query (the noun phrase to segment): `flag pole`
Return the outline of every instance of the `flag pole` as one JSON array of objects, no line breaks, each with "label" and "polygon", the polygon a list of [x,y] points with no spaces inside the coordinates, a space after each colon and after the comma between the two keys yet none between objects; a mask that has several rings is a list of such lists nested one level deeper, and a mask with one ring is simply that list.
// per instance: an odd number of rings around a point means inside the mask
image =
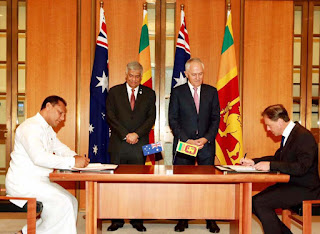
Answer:
[{"label": "flag pole", "polygon": [[[178,27],[180,27],[183,21],[183,19],[181,17],[181,11],[184,11],[184,4],[181,4],[180,7],[180,26]],[[175,45],[177,42],[178,41],[175,41]]]},{"label": "flag pole", "polygon": [[100,8],[103,8],[104,4],[105,3],[101,0],[100,3]]},{"label": "flag pole", "polygon": [[[177,149],[176,147],[175,154],[173,156],[173,164],[174,166],[176,156],[177,154]],[[180,7],[180,12],[183,11],[184,11],[184,4],[181,4]],[[179,140],[177,144],[177,148],[178,147],[180,140]],[[182,21],[182,19],[180,23],[181,25]]]},{"label": "flag pole", "polygon": [[143,5],[143,10],[147,10],[147,4],[146,1]]},{"label": "flag pole", "polygon": [[180,140],[179,138],[177,145],[174,156],[173,157],[173,164],[174,166],[176,155],[177,155],[177,151],[180,141]]},{"label": "flag pole", "polygon": [[226,0],[227,2],[227,17],[228,19],[228,15],[231,10],[231,0]]}]

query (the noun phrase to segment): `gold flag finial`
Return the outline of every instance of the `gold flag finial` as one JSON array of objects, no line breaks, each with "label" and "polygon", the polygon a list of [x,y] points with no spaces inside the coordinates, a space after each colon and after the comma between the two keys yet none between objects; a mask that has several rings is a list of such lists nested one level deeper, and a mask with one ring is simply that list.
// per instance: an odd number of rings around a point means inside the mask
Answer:
[{"label": "gold flag finial", "polygon": [[100,8],[103,8],[104,2],[101,0],[100,3]]},{"label": "gold flag finial", "polygon": [[184,5],[182,3],[180,6],[181,10],[184,10]]},{"label": "gold flag finial", "polygon": [[231,0],[227,0],[227,10],[230,11],[231,9]]},{"label": "gold flag finial", "polygon": [[147,4],[146,1],[143,5],[143,10],[147,10]]}]

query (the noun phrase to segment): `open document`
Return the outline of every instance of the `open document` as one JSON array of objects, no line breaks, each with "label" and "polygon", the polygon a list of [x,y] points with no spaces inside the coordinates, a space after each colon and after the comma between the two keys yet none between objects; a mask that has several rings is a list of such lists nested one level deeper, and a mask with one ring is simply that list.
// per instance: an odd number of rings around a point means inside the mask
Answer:
[{"label": "open document", "polygon": [[215,167],[222,171],[239,172],[239,173],[244,172],[270,172],[268,171],[263,171],[257,170],[251,166],[234,165],[220,165]]},{"label": "open document", "polygon": [[72,168],[72,170],[83,171],[98,171],[109,170],[113,170],[117,168],[119,166],[114,164],[109,164],[93,163],[89,163],[87,167],[81,168],[76,167]]}]

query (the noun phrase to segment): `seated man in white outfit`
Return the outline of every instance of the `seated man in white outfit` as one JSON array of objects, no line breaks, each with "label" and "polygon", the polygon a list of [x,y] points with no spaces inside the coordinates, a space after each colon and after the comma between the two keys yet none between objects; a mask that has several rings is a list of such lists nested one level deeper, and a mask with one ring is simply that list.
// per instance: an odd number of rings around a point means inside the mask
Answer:
[{"label": "seated man in white outfit", "polygon": [[[41,218],[36,221],[36,233],[57,234],[71,234],[76,233],[76,224],[78,208],[78,204],[76,198],[66,190],[59,185],[49,180],[49,174],[55,169],[69,169],[73,167],[85,167],[89,164],[89,159],[83,156],[78,155],[64,144],[59,141],[52,127],[56,127],[61,121],[64,121],[66,112],[66,101],[62,98],[58,96],[49,96],[44,100],[39,113],[23,122],[16,130],[14,149],[11,155],[10,165],[6,177],[6,190],[8,196],[27,197],[34,197],[43,203],[43,210],[41,214]],[[27,202],[14,200],[15,204],[21,207]],[[24,226],[20,233],[27,233],[27,226]]]}]

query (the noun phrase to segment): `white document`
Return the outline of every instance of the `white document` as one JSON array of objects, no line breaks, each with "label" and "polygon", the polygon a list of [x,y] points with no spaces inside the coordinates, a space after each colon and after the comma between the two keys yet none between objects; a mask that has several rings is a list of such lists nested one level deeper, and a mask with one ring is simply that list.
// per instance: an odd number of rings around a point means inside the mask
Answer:
[{"label": "white document", "polygon": [[234,171],[226,166],[218,165],[214,167],[216,167],[216,168],[222,171]]},{"label": "white document", "polygon": [[109,164],[93,163],[89,163],[87,167],[83,168],[80,168],[76,167],[72,168],[72,170],[87,171],[94,171],[109,170],[113,170],[117,168],[119,166],[114,164]]},{"label": "white document", "polygon": [[[224,166],[219,166],[218,170],[219,169],[225,171],[229,171],[227,170],[238,172],[270,172],[268,171],[263,171],[257,170],[251,166],[232,165],[222,165]],[[223,168],[225,169],[220,169]]]}]

